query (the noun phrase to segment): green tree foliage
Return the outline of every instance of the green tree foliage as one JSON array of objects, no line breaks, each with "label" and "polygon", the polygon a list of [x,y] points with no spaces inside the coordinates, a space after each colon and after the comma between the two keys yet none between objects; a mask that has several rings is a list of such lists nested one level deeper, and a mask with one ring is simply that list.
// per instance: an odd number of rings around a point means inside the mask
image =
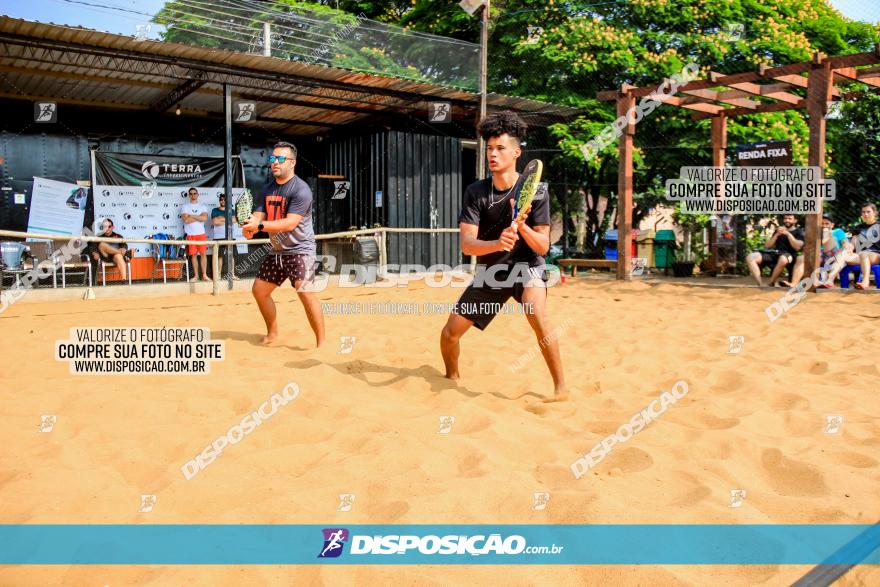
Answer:
[{"label": "green tree foliage", "polygon": [[[810,60],[816,50],[832,55],[869,51],[880,37],[876,27],[847,19],[823,0],[728,0],[720,3],[707,0],[631,0],[624,2],[560,2],[556,0],[500,0],[492,3],[493,23],[490,44],[490,90],[582,108],[583,116],[550,125],[547,147],[558,147],[570,179],[575,172],[588,197],[597,194],[610,196],[614,206],[617,181],[617,148],[616,141],[587,162],[578,148],[601,132],[616,116],[613,103],[598,103],[596,93],[626,84],[654,87],[692,61],[700,66],[700,78],[713,73],[737,73],[758,68]],[[690,111],[663,105],[638,124],[634,162],[635,222],[661,201],[664,179],[677,176],[682,165],[711,165],[709,120],[693,122]],[[777,139],[792,139],[795,164],[807,164],[808,128],[803,111],[787,111],[730,119],[728,126],[729,145]],[[400,20],[413,28],[474,40],[478,38],[478,20],[446,2],[421,0]],[[832,140],[828,151],[833,153],[840,148]],[[738,37],[736,24],[742,25],[742,34]]]},{"label": "green tree foliage", "polygon": [[836,183],[837,199],[828,205],[839,225],[848,226],[856,222],[859,216],[861,205],[867,201],[880,205],[880,94],[863,94],[856,99],[845,103],[842,109],[840,120],[829,120],[828,127],[829,141],[835,146],[834,155],[830,157],[829,171]]},{"label": "green tree foliage", "polygon": [[369,2],[340,3],[359,12],[354,13],[317,3],[282,0],[259,2],[252,0],[173,0],[166,3],[153,20],[168,27],[163,36],[164,40],[231,50],[259,53],[263,51],[263,22],[271,25],[271,53],[274,57],[426,82],[474,89],[477,83],[478,52],[473,44],[449,39],[433,38],[425,34],[369,20],[370,16],[388,19],[399,18],[405,7],[391,3]]},{"label": "green tree foliage", "polygon": [[[585,2],[550,0],[493,0],[489,52],[489,91],[578,107],[583,114],[572,119],[560,118],[530,141],[530,148],[558,149],[547,157],[550,180],[564,176],[588,198],[610,197],[609,211],[616,203],[617,150],[614,142],[587,161],[579,149],[617,117],[613,103],[597,101],[597,92],[619,88],[624,84],[655,87],[693,61],[700,67],[700,78],[715,72],[724,74],[751,71],[761,65],[772,66],[810,60],[815,51],[837,55],[871,50],[880,37],[878,27],[846,19],[825,0],[589,0]],[[637,125],[634,178],[637,221],[661,201],[665,179],[677,176],[680,166],[711,164],[709,120],[693,122],[690,111],[663,105]],[[473,42],[479,41],[480,19],[466,14],[455,0],[339,0],[338,6],[347,16],[335,12],[337,1],[303,2],[279,0],[262,4],[296,12],[306,5],[325,12],[331,21],[360,15],[406,28]],[[439,72],[449,64],[424,65],[437,51],[426,43],[410,47],[404,59],[390,53],[393,43],[363,47],[364,38],[352,37],[351,43],[341,43],[327,64],[445,83]],[[877,150],[861,149],[869,132],[876,132],[876,103],[869,101],[867,106],[847,105],[843,120],[830,123],[829,157],[832,169],[842,178],[856,166],[876,169]],[[794,110],[730,119],[728,126],[729,145],[775,139],[792,139],[795,164],[807,164],[808,130],[804,112]],[[878,197],[876,176],[862,175],[851,183],[850,193]],[[475,62],[467,62],[452,76],[456,86],[475,88]],[[201,14],[191,7],[196,0],[176,0],[165,6]],[[256,24],[264,14],[253,11],[247,14]],[[594,218],[589,230],[598,231],[602,219]],[[185,26],[166,38],[186,33]],[[738,37],[736,25],[743,25]]]}]

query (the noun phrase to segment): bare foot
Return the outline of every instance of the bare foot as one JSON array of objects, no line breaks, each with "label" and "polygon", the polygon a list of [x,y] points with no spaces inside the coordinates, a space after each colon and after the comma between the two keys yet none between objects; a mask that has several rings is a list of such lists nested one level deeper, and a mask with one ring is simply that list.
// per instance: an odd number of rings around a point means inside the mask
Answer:
[{"label": "bare foot", "polygon": [[569,399],[569,395],[567,389],[563,388],[555,391],[553,396],[549,398],[545,398],[538,402],[530,403],[525,407],[526,410],[537,415],[542,415],[547,413],[549,406],[556,403],[565,402]]},{"label": "bare foot", "polygon": [[267,346],[273,346],[277,341],[277,334],[269,334],[263,337],[260,344]]},{"label": "bare foot", "polygon": [[458,380],[460,376],[458,372],[451,373],[447,372],[445,375],[446,378],[452,380]]},{"label": "bare foot", "polygon": [[556,390],[552,398],[546,398],[542,400],[542,403],[551,403],[567,401],[569,399],[569,395],[568,390],[564,388],[560,390]]},{"label": "bare foot", "polygon": [[198,279],[197,277],[193,277],[189,279],[190,284],[191,283],[194,283],[198,281]]},{"label": "bare foot", "polygon": [[325,345],[326,341],[326,339],[322,339],[316,342],[316,348],[320,348]]}]

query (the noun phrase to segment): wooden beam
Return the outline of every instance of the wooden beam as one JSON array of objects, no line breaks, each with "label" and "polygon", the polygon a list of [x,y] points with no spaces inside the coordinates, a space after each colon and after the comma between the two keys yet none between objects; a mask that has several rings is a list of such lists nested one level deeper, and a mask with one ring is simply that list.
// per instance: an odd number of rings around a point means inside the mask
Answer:
[{"label": "wooden beam", "polygon": [[792,104],[797,104],[804,99],[799,96],[790,92],[791,87],[789,84],[781,83],[779,84],[769,84],[761,86],[761,95],[767,97]]},{"label": "wooden beam", "polygon": [[781,75],[773,76],[773,79],[792,85],[803,88],[806,88],[808,85],[808,78],[805,76],[793,74],[791,75]]},{"label": "wooden beam", "polygon": [[[781,76],[775,76],[772,78],[785,83],[802,88],[807,88],[808,84],[808,78],[800,75],[783,75]],[[842,96],[840,89],[832,87],[833,96],[838,97]]]},{"label": "wooden beam", "polygon": [[712,115],[725,111],[724,107],[720,105],[701,102],[696,103],[681,103],[679,106],[683,108],[711,114]]},{"label": "wooden beam", "polygon": [[[712,167],[724,167],[726,160],[727,134],[727,118],[723,112],[711,119]],[[718,254],[716,240],[716,226],[711,222],[708,230],[709,260],[709,270],[712,275],[716,275],[718,270]]]},{"label": "wooden beam", "polygon": [[841,78],[845,81],[858,81],[858,70],[853,67],[846,67],[844,68],[833,69],[833,73],[835,77],[835,82],[837,77]]},{"label": "wooden beam", "polygon": [[718,91],[716,100],[730,103],[730,100],[737,99],[747,98],[752,94],[736,89],[731,90]]},{"label": "wooden beam", "polygon": [[832,69],[839,69],[847,67],[854,67],[880,64],[880,45],[874,49],[876,51],[853,54],[836,56],[828,58]]},{"label": "wooden beam", "polygon": [[[777,112],[802,108],[806,106],[806,100],[802,99],[799,104],[791,104],[783,102],[778,102],[763,104],[754,109],[748,108],[731,108],[725,110],[725,115],[729,118],[736,117],[749,114],[753,114],[769,112]],[[708,113],[696,113],[691,115],[693,120],[701,120],[711,118],[712,115]]]},{"label": "wooden beam", "polygon": [[857,70],[860,77],[872,77],[876,75],[880,74],[880,65],[875,67],[870,67],[862,69]]},{"label": "wooden beam", "polygon": [[[814,65],[809,74],[807,109],[809,117],[809,152],[808,165],[821,168],[821,177],[824,177],[826,153],[826,115],[831,98],[834,78],[831,61],[826,59],[819,59],[820,63]],[[806,235],[803,249],[805,275],[809,277],[820,267],[820,240],[823,202],[818,200],[817,213],[806,216]],[[809,291],[815,291],[816,284],[814,279],[810,284]]]},{"label": "wooden beam", "polygon": [[687,90],[682,93],[702,98],[706,100],[717,102],[721,102],[748,108],[757,107],[760,103],[745,98],[751,94],[738,90],[719,91],[704,89],[698,89],[696,90]]},{"label": "wooden beam", "polygon": [[875,68],[869,68],[866,70],[858,70],[858,82],[875,87],[880,87],[880,67]]},{"label": "wooden beam", "polygon": [[759,102],[753,100],[741,98],[731,98],[722,100],[725,103],[744,108],[752,109],[756,109],[760,104]]},{"label": "wooden beam", "polygon": [[[768,76],[773,77],[780,75],[797,74],[809,70],[811,63],[798,63],[770,68],[759,68],[758,71],[727,75],[713,72],[708,80],[698,80],[679,86],[678,91],[683,92],[688,90],[710,88],[721,86],[726,86],[730,87],[734,84],[760,81]],[[653,90],[645,92],[641,88],[634,91],[634,96],[638,97],[648,94]]]},{"label": "wooden beam", "polygon": [[869,68],[865,70],[859,70],[853,67],[833,69],[835,81],[854,82],[862,83],[876,87],[880,87],[880,68]]},{"label": "wooden beam", "polygon": [[717,100],[719,92],[715,90],[705,89],[693,89],[680,92],[682,93],[699,97],[708,100]]},{"label": "wooden beam", "polygon": [[[632,280],[632,257],[631,246],[633,195],[633,140],[635,129],[631,119],[627,118],[627,124],[624,128],[619,139],[618,207],[618,252],[617,279],[627,281]],[[624,116],[635,106],[635,99],[631,92],[625,89],[617,95],[617,117]]]},{"label": "wooden beam", "polygon": [[[815,56],[813,63],[805,62],[773,67],[763,65],[758,67],[758,71],[726,75],[717,73],[710,75],[710,79],[696,80],[682,85],[677,88],[678,93],[692,90],[708,89],[720,86],[731,86],[735,84],[755,82],[768,79],[774,79],[800,87],[807,88],[807,78],[800,74],[807,73],[815,61]],[[880,64],[880,45],[875,51],[834,57],[829,59],[833,69]],[[658,86],[634,88],[631,92],[634,98],[640,98],[657,92]],[[617,90],[598,92],[597,99],[601,101],[612,101],[617,99]],[[840,90],[832,87],[833,95],[840,96]],[[667,90],[670,80],[664,80],[663,84]]]},{"label": "wooden beam", "polygon": [[787,91],[791,87],[786,84],[774,84],[764,85],[748,82],[729,84],[730,87],[748,94],[756,96],[768,97],[792,104],[797,104],[804,99]]}]

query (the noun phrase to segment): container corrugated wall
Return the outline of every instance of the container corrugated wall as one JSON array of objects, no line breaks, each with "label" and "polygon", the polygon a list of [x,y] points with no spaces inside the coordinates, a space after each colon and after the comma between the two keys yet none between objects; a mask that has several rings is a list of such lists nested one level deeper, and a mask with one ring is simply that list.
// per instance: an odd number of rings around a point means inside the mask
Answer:
[{"label": "container corrugated wall", "polygon": [[[349,226],[370,227],[377,223],[387,227],[410,228],[457,228],[459,211],[462,203],[461,144],[458,138],[389,131],[372,135],[343,139],[327,146],[322,174],[340,176],[351,183],[351,192],[344,202],[335,203],[329,200],[328,188],[320,189],[316,209],[316,225],[318,234],[347,230]],[[427,267],[438,263],[456,266],[461,260],[458,234],[388,234],[388,262],[392,264],[419,264]],[[383,191],[381,208],[376,206],[376,191]],[[320,180],[331,186],[332,179]]]},{"label": "container corrugated wall", "polygon": [[[461,140],[455,137],[419,135],[389,131],[387,143],[388,194],[387,222],[389,227],[454,228],[458,227],[458,215],[462,202],[461,167]],[[388,234],[388,263],[431,265],[439,263],[456,266],[461,260],[458,235],[453,233],[443,234]]]}]

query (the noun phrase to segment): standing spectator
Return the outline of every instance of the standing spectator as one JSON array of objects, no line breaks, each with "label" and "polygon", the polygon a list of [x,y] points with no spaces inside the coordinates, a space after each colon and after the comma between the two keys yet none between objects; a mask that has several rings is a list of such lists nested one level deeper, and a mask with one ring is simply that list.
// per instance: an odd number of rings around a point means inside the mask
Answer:
[{"label": "standing spectator", "polygon": [[[211,220],[213,231],[213,240],[225,240],[226,236],[226,227],[225,223],[226,209],[226,198],[225,194],[220,194],[218,207],[211,210]],[[218,264],[220,276],[223,276],[223,261],[225,257],[223,250],[219,247],[214,247],[213,254],[219,255]],[[233,274],[233,279],[239,279],[234,274],[235,264],[232,256],[231,271]],[[235,215],[233,213],[232,218],[233,224],[237,224]]]},{"label": "standing spectator", "polygon": [[207,244],[196,244],[200,242],[204,243],[207,239],[205,224],[208,218],[208,212],[206,207],[198,201],[199,194],[197,188],[190,188],[188,193],[189,197],[189,202],[183,206],[181,215],[184,225],[186,240],[196,242],[187,246],[187,252],[190,256],[193,270],[193,277],[189,280],[193,282],[197,280],[199,273],[197,265],[197,257],[201,256],[201,275],[203,280],[208,280],[207,271]]}]

